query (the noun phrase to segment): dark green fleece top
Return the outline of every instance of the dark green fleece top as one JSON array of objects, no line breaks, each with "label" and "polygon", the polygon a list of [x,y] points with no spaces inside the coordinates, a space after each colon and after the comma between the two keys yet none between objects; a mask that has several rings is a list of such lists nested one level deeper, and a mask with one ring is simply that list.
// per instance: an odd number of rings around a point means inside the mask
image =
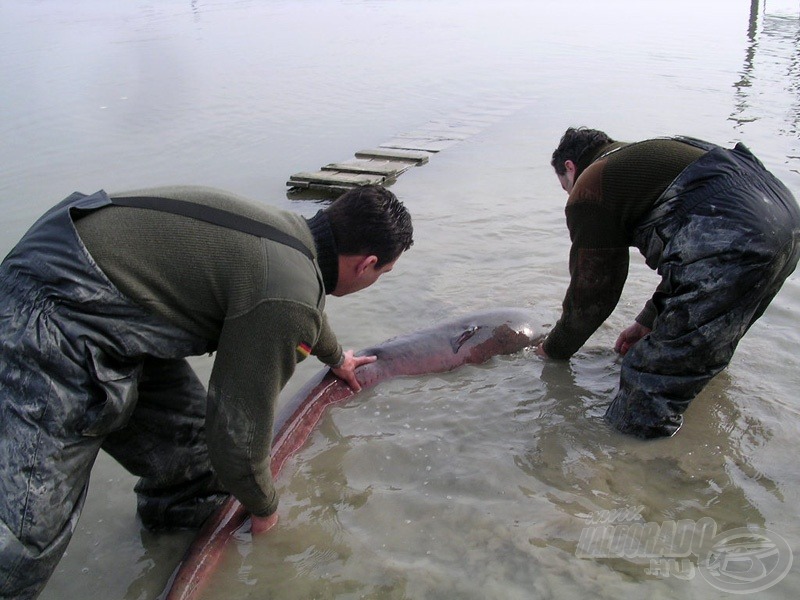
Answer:
[{"label": "dark green fleece top", "polygon": [[[691,163],[704,154],[703,150],[682,142],[670,139],[655,139],[629,144],[617,142],[605,146],[578,160],[574,186],[569,196],[565,211],[572,244],[569,258],[570,282],[563,304],[562,316],[544,342],[544,350],[551,358],[568,358],[577,351],[612,312],[620,298],[629,267],[629,247],[633,245],[634,231],[651,210],[657,200],[675,178]],[[635,320],[651,329],[656,315],[651,301]]]},{"label": "dark green fleece top", "polygon": [[336,365],[343,352],[324,314],[325,296],[336,285],[338,264],[333,237],[323,212],[308,220],[299,215],[252,203],[229,193],[206,188],[176,187],[133,191],[113,196],[151,196],[172,198],[216,207],[269,224],[297,238],[315,254],[314,262],[294,248],[263,238],[175,214],[138,208],[107,206],[76,221],[79,236],[98,265],[125,296],[176,325],[208,340],[216,355],[209,383],[206,428],[210,457],[218,477],[226,487],[251,513],[265,517],[277,509],[277,498],[270,471],[270,454],[274,411],[278,396],[308,348],[323,362]]}]

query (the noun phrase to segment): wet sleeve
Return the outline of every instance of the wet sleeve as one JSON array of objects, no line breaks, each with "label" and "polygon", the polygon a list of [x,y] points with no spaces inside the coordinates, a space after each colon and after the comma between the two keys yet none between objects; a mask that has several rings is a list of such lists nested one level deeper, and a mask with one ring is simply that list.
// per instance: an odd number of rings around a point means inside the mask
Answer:
[{"label": "wet sleeve", "polygon": [[226,489],[238,499],[248,511],[257,516],[268,516],[276,510],[278,502],[270,467],[270,457],[275,409],[280,392],[294,372],[297,362],[303,358],[300,346],[316,339],[322,320],[318,312],[297,303],[282,301],[262,302],[248,313],[226,320],[223,326],[210,379],[206,428],[210,457],[215,470]]},{"label": "wet sleeve", "polygon": [[627,237],[616,212],[607,207],[600,194],[601,182],[599,169],[586,170],[568,199],[566,211],[566,218],[572,244],[570,252],[570,283],[563,302],[561,317],[544,342],[544,350],[551,358],[566,359],[573,355],[586,341],[612,312],[620,298],[628,272],[629,256]]},{"label": "wet sleeve", "polygon": [[570,283],[562,307],[562,315],[544,342],[544,350],[551,358],[566,359],[573,355],[597,329],[612,312],[619,300],[628,273],[629,257],[628,248],[580,248],[573,245],[570,255]]},{"label": "wet sleeve", "polygon": [[635,319],[636,322],[652,330],[656,318],[658,313],[655,305],[653,299],[649,299],[642,310]]}]

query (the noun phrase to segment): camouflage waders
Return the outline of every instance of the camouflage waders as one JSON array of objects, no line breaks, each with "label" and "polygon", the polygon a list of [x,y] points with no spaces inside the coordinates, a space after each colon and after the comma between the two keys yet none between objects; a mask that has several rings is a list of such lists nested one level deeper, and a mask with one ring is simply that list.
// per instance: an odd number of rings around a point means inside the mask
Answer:
[{"label": "camouflage waders", "polygon": [[101,272],[78,237],[72,221],[80,212],[108,205],[108,196],[102,191],[90,196],[75,193],[42,216],[0,265],[0,507],[0,598],[33,598],[41,591],[65,550],[76,525],[85,498],[91,467],[101,447],[140,479],[136,487],[139,514],[148,528],[197,526],[225,497],[211,469],[204,434],[206,391],[183,357],[209,352],[209,342],[176,327],[127,300]]},{"label": "camouflage waders", "polygon": [[736,346],[751,325],[759,318],[797,264],[800,251],[800,211],[790,192],[741,143],[731,151],[693,139],[679,138],[709,151],[683,171],[662,195],[653,210],[635,232],[635,244],[643,253],[649,266],[663,277],[653,297],[658,313],[652,332],[633,346],[623,359],[619,391],[605,416],[618,430],[646,438],[673,435],[682,424],[682,414],[705,385],[730,362]]}]

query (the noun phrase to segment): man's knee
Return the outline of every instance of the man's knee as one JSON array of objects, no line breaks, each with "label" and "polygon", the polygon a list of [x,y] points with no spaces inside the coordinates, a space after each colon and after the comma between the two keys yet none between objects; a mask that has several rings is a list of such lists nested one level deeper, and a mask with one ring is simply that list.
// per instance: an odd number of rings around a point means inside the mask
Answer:
[{"label": "man's knee", "polygon": [[629,397],[618,394],[605,413],[605,420],[620,432],[644,439],[649,439],[673,436],[679,430],[683,423],[683,417],[681,413],[670,410],[666,403],[656,398],[645,397],[633,402]]},{"label": "man's knee", "polygon": [[705,386],[723,367],[716,365],[712,368],[699,368],[697,364],[691,365],[654,351],[649,340],[643,340],[628,353],[623,361],[618,392],[605,414],[606,420],[619,431],[645,439],[673,436],[683,424],[683,414],[694,399]]}]

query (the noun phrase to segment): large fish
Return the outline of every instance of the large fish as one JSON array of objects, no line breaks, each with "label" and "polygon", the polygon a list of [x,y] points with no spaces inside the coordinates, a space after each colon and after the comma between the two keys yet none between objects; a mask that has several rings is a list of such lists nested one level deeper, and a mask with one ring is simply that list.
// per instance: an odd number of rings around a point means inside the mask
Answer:
[{"label": "large fish", "polygon": [[[369,388],[389,378],[450,371],[465,364],[481,364],[496,355],[512,354],[538,343],[544,337],[541,328],[534,325],[530,313],[521,309],[508,308],[478,312],[427,329],[390,339],[377,346],[360,350],[359,355],[376,355],[378,361],[359,367],[357,377],[363,388]],[[275,417],[271,464],[272,475],[276,478],[285,461],[303,445],[328,406],[342,402],[356,394],[351,388],[327,369],[323,369],[283,406]],[[247,522],[249,514],[234,497],[230,497],[222,507],[204,524],[160,597],[164,600],[196,600],[219,561],[223,551],[232,535]]]}]

